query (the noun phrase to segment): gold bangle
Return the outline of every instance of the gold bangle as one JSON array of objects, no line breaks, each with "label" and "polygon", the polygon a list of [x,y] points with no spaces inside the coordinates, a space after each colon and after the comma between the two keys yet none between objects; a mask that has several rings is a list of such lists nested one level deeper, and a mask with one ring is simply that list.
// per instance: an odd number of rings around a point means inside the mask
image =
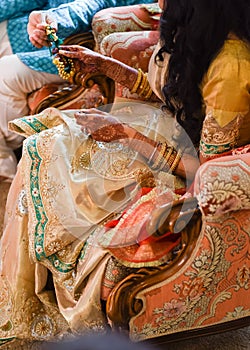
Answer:
[{"label": "gold bangle", "polygon": [[142,81],[138,89],[137,93],[141,96],[142,96],[147,86],[148,82],[147,77],[147,73],[143,73]]},{"label": "gold bangle", "polygon": [[168,165],[168,169],[170,169],[170,167],[169,160],[170,160],[174,150],[172,146],[168,146],[170,147],[167,147],[164,156],[163,154],[164,159],[161,165],[161,169],[164,169],[165,166]]},{"label": "gold bangle", "polygon": [[151,88],[150,86],[149,92],[143,97],[146,99],[150,99],[153,93],[152,89]]},{"label": "gold bangle", "polygon": [[152,90],[150,86],[149,82],[147,82],[147,85],[145,89],[144,90],[142,95],[145,97],[149,94],[149,92],[153,91]]},{"label": "gold bangle", "polygon": [[178,151],[174,160],[171,166],[170,167],[170,171],[173,173],[176,169],[181,159],[182,155],[181,151]]},{"label": "gold bangle", "polygon": [[146,83],[143,89],[140,93],[140,95],[144,97],[148,92],[150,88],[149,82],[147,80]]},{"label": "gold bangle", "polygon": [[151,97],[153,92],[150,85],[148,79],[144,87],[144,88],[140,93],[141,96],[145,99],[149,99]]},{"label": "gold bangle", "polygon": [[164,159],[164,153],[165,153],[168,146],[166,142],[165,141],[162,145],[161,143],[161,147],[159,151],[159,152],[155,161],[151,167],[154,170],[160,169],[159,168]]},{"label": "gold bangle", "polygon": [[162,164],[165,163],[165,155],[169,149],[169,147],[167,143],[165,141],[164,146],[164,148],[160,150],[160,152],[162,156],[162,157],[157,167],[158,169],[162,169]]},{"label": "gold bangle", "polygon": [[141,69],[139,67],[138,72],[138,74],[137,79],[134,85],[130,91],[132,92],[130,93],[136,93],[137,90],[141,83],[141,81],[143,77],[143,73]]},{"label": "gold bangle", "polygon": [[172,146],[172,152],[170,156],[167,161],[169,170],[170,170],[171,167],[176,157],[177,152],[176,151]]},{"label": "gold bangle", "polygon": [[146,99],[149,99],[151,96],[153,92],[150,85],[148,81],[148,75],[147,73],[143,73],[143,72],[139,67],[138,72],[138,76],[136,81],[131,90],[130,88],[131,93],[136,93],[140,95],[142,97]]}]

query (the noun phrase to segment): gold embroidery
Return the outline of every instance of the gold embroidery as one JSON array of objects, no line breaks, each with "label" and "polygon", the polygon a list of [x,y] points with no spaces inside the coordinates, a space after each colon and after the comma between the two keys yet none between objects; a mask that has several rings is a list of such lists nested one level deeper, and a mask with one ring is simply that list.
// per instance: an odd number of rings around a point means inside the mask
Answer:
[{"label": "gold embroidery", "polygon": [[100,175],[107,178],[114,179],[128,178],[134,177],[134,171],[129,169],[135,159],[136,152],[118,142],[102,143],[104,142],[97,142],[90,138],[82,143],[77,150],[72,160],[71,165],[71,172],[78,172],[81,168],[89,170],[91,169]]},{"label": "gold embroidery", "polygon": [[94,141],[90,138],[88,138],[80,145],[75,154],[72,160],[71,165],[71,171],[74,172],[78,171],[80,168],[89,170],[91,166],[90,154],[90,150],[92,146]]},{"label": "gold embroidery", "polygon": [[207,115],[203,123],[201,138],[200,149],[201,152],[204,157],[208,156],[211,154],[217,154],[222,153],[231,149],[237,146],[237,142],[239,137],[239,133],[240,125],[242,122],[243,118],[241,115],[237,115],[231,122],[224,127],[220,127],[214,117],[211,111]]}]

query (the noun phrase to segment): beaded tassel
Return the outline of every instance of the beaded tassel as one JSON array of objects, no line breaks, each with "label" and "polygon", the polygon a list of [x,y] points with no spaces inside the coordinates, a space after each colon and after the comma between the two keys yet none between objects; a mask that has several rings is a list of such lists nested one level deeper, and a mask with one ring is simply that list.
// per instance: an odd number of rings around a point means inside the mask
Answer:
[{"label": "beaded tassel", "polygon": [[59,76],[66,80],[70,79],[75,73],[75,69],[74,67],[73,60],[69,58],[65,57],[61,57],[59,56],[57,54],[59,50],[59,46],[64,42],[60,39],[59,39],[56,33],[55,29],[50,26],[46,26],[46,32],[47,38],[51,46],[49,46],[50,54],[53,55],[57,55],[57,56],[54,57],[53,62],[57,67]]}]

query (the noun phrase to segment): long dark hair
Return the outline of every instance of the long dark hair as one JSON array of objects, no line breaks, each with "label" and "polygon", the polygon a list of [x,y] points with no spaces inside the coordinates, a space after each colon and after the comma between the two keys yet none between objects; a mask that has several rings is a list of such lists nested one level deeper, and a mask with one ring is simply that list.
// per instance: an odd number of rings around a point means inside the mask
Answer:
[{"label": "long dark hair", "polygon": [[201,92],[199,87],[203,77],[213,59],[222,47],[229,33],[233,33],[240,39],[250,42],[250,0],[166,0],[165,8],[163,11],[160,22],[160,38],[162,46],[157,56],[157,59],[163,60],[162,52],[170,53],[170,58],[168,68],[168,75],[166,83],[163,90],[166,102],[166,108],[176,115],[177,120],[184,128],[194,143],[197,144],[200,138],[200,133],[204,116],[204,112],[202,109],[202,99]]}]

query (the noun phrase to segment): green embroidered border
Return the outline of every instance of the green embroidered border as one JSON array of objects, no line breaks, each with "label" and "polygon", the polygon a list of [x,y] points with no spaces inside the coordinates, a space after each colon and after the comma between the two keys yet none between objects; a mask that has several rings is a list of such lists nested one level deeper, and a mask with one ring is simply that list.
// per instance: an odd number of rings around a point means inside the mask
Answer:
[{"label": "green embroidered border", "polygon": [[75,263],[65,263],[61,261],[56,254],[52,254],[51,256],[47,257],[45,253],[44,246],[44,233],[46,225],[48,221],[47,215],[44,209],[40,190],[39,181],[39,173],[42,159],[39,155],[37,148],[37,138],[34,136],[27,139],[26,146],[27,150],[32,161],[30,172],[30,192],[33,203],[35,210],[37,222],[34,235],[35,235],[34,244],[35,248],[35,252],[37,260],[47,259],[52,264],[54,268],[63,273],[66,273],[70,271],[75,267]]},{"label": "green embroidered border", "polygon": [[[47,126],[40,122],[37,118],[33,117],[28,117],[30,118],[25,117],[27,118],[22,118],[21,121],[23,121],[25,123],[36,132],[38,132],[38,133],[44,130],[47,130],[48,128]],[[28,120],[31,118],[32,118],[32,120]]]},{"label": "green embroidered border", "polygon": [[207,144],[203,141],[201,139],[200,144],[200,150],[203,154],[207,155],[212,154],[220,154],[228,151],[232,149],[232,143],[228,143],[219,145],[213,145]]}]

